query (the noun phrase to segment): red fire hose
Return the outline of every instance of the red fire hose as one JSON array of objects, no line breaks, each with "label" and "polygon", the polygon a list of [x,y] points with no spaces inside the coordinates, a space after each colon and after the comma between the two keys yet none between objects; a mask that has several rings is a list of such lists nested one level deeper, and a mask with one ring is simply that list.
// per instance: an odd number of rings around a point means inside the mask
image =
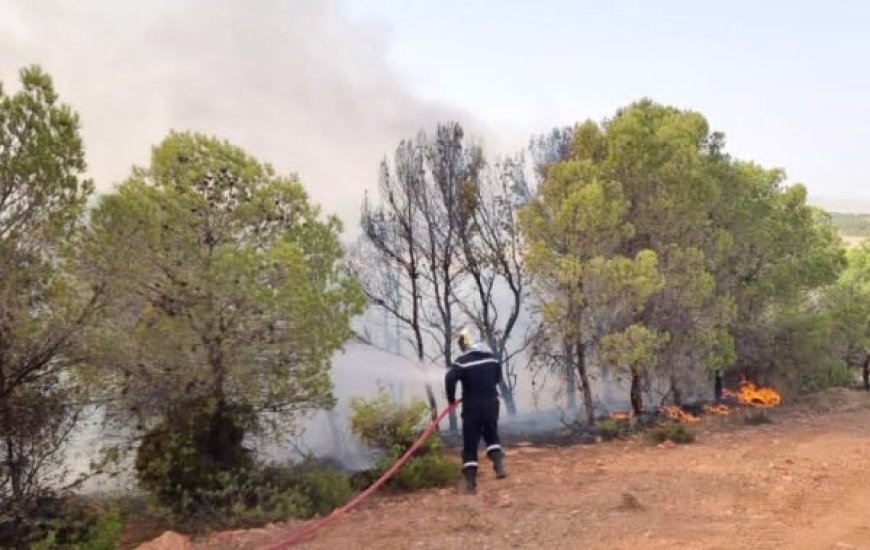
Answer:
[{"label": "red fire hose", "polygon": [[313,522],[276,543],[264,548],[264,550],[278,550],[287,548],[307,537],[319,529],[331,523],[353,508],[375,491],[394,475],[396,471],[404,465],[432,433],[443,419],[456,408],[460,400],[458,400],[443,409],[437,417],[423,430],[418,438],[396,463],[389,468],[379,479],[343,506],[337,508],[329,515]]}]

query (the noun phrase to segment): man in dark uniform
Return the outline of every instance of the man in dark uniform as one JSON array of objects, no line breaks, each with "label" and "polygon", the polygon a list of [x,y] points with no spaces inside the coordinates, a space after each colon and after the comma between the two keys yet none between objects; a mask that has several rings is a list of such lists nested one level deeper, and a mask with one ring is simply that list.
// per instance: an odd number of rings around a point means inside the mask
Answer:
[{"label": "man in dark uniform", "polygon": [[453,364],[445,379],[447,398],[451,405],[455,400],[456,383],[461,381],[462,389],[463,474],[466,481],[466,491],[471,494],[475,494],[478,464],[477,459],[479,441],[482,435],[485,442],[487,455],[492,462],[497,479],[506,477],[503,453],[500,444],[498,432],[499,400],[497,388],[502,379],[502,368],[500,363],[488,348],[480,343],[473,344],[470,334],[464,330],[460,335],[458,343],[462,353]]}]

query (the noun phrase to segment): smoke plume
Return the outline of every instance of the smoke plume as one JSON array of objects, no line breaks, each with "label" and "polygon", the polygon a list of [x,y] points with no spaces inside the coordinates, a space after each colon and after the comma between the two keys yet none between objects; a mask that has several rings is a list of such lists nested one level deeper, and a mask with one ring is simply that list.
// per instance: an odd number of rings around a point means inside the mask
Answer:
[{"label": "smoke plume", "polygon": [[0,0],[0,79],[8,92],[17,88],[17,69],[37,62],[53,76],[61,97],[80,113],[91,173],[102,192],[124,179],[132,165],[146,163],[151,146],[160,141],[170,129],[199,131],[229,139],[284,172],[297,172],[316,201],[346,220],[349,232],[355,232],[362,192],[375,186],[378,161],[395,147],[397,141],[446,118],[471,122],[458,110],[414,97],[387,63],[387,28],[351,20],[338,0],[312,0],[239,2],[231,0],[161,0],[145,2],[119,2],[111,0]]}]

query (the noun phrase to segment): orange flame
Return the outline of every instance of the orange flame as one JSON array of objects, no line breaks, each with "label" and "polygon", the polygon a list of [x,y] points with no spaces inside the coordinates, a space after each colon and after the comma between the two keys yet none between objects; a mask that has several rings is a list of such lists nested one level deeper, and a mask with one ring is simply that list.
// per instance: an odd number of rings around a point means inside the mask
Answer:
[{"label": "orange flame", "polygon": [[731,409],[723,404],[718,404],[716,405],[707,405],[704,407],[704,411],[706,414],[726,416],[731,414]]},{"label": "orange flame", "polygon": [[618,411],[609,414],[609,417],[614,420],[629,420],[632,416],[631,411]]},{"label": "orange flame", "polygon": [[677,405],[665,405],[660,408],[661,413],[671,419],[679,423],[690,424],[699,422],[700,420],[697,416],[685,411]]},{"label": "orange flame", "polygon": [[772,407],[780,405],[782,401],[782,395],[773,388],[760,386],[744,379],[740,384],[740,389],[736,392],[725,390],[724,393],[736,398],[740,404],[762,407]]}]

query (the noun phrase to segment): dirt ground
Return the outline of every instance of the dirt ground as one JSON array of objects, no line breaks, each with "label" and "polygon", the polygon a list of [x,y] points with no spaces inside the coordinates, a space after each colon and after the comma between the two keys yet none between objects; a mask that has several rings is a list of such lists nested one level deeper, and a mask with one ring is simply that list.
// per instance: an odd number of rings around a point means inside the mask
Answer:
[{"label": "dirt ground", "polygon": [[[478,496],[465,496],[456,487],[404,496],[374,496],[353,512],[317,533],[298,547],[313,549],[377,548],[382,549],[524,548],[649,549],[870,549],[870,395],[840,388],[770,412],[773,423],[748,427],[739,416],[707,419],[695,428],[699,438],[695,444],[654,446],[642,438],[603,444],[555,448],[519,446],[507,450],[510,476],[498,482],[488,469],[482,473]],[[196,549],[255,548],[276,541],[302,524],[292,523],[250,531],[217,533],[195,543]]]}]

